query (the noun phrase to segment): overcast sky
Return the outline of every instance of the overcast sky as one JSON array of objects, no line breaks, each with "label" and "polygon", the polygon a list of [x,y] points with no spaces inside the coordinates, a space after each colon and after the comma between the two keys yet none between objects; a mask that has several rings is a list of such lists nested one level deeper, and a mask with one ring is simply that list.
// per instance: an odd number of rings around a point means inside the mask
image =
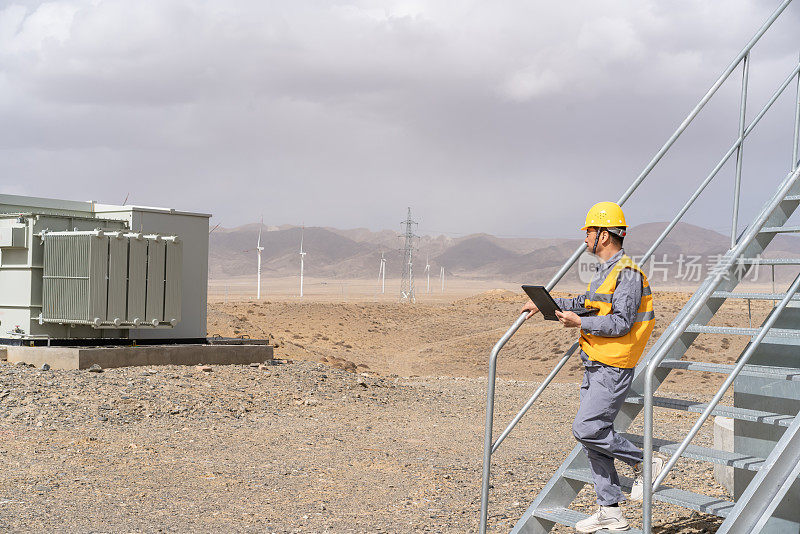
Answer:
[{"label": "overcast sky", "polygon": [[[131,203],[214,213],[213,223],[229,227],[256,221],[262,212],[266,224],[299,224],[396,230],[410,205],[423,233],[575,236],[587,208],[597,200],[616,200],[775,7],[777,0],[730,0],[715,2],[690,0],[446,2],[432,1],[275,1],[68,0],[48,2],[0,2],[0,192],[119,203],[129,194]],[[648,185],[628,205],[630,224],[667,220],[735,139],[741,74],[737,71]],[[794,83],[745,148],[743,217],[748,220],[790,166]],[[749,112],[751,118],[796,64],[800,47],[800,2],[794,2],[753,52]],[[728,230],[734,171],[731,163],[688,220],[723,231]]]}]

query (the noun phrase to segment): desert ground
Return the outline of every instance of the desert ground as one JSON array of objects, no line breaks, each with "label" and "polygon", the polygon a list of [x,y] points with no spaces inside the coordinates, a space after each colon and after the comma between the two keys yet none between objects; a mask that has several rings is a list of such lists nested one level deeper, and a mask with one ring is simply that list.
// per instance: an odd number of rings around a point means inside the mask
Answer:
[{"label": "desert ground", "polygon": [[[209,373],[192,367],[119,368],[93,374],[86,371],[48,371],[0,362],[0,455],[6,468],[0,472],[0,531],[23,532],[477,532],[487,359],[491,347],[516,318],[525,299],[519,292],[476,281],[409,305],[391,296],[353,290],[348,297],[269,295],[258,302],[228,291],[227,299],[212,287],[208,334],[274,339],[279,363],[267,367],[214,366]],[[577,407],[580,367],[576,358],[559,376],[494,457],[490,517],[491,532],[507,532],[574,445],[569,425]],[[576,337],[576,332],[536,317],[528,321],[500,354],[496,428],[509,421]],[[660,533],[709,532],[719,523],[713,518],[658,503],[655,511]],[[705,373],[673,372],[661,390],[688,399],[707,400],[722,378]],[[726,492],[714,482],[710,466],[682,460],[667,483],[723,496]],[[746,341],[702,335],[687,357],[705,361],[733,361]],[[728,303],[715,324],[745,325],[762,321],[770,303],[753,304]],[[656,292],[657,335],[689,297],[684,293]],[[696,414],[657,412],[657,436],[669,438],[692,424]],[[586,486],[574,506],[590,513],[593,507],[593,488]],[[626,512],[634,527],[640,523],[640,507],[627,503]],[[711,444],[709,427],[698,438],[698,444]]]}]

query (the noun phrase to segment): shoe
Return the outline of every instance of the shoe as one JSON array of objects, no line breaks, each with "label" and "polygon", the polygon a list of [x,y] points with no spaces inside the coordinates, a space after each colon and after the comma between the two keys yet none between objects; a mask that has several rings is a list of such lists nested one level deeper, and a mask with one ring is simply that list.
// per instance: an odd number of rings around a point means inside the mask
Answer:
[{"label": "shoe", "polygon": [[599,511],[593,515],[576,523],[575,527],[578,532],[583,533],[593,533],[599,530],[604,529],[612,531],[621,531],[628,530],[630,527],[622,512],[622,510],[619,506],[613,507],[600,506]]},{"label": "shoe", "polygon": [[[643,488],[644,484],[642,463],[638,463],[634,468],[635,477],[630,494],[630,499],[634,501],[643,501]],[[659,476],[663,469],[664,465],[664,459],[655,455],[652,458],[652,479],[654,480]]]}]

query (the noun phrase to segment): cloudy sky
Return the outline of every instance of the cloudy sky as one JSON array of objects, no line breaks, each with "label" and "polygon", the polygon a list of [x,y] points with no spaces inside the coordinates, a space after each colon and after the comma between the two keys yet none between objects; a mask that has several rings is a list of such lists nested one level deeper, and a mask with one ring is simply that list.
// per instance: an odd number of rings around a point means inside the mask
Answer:
[{"label": "cloudy sky", "polygon": [[[616,200],[779,2],[775,0],[675,1],[642,0],[549,2],[395,1],[66,0],[49,2],[0,2],[0,192],[119,203],[129,194],[131,203],[214,213],[213,223],[229,227],[257,220],[262,212],[266,223],[397,229],[410,205],[423,233],[574,236],[588,206],[598,200]],[[740,76],[738,71],[628,207],[630,224],[667,220],[736,138]],[[751,216],[790,165],[794,84],[745,146],[743,218]],[[800,2],[794,2],[753,52],[748,116],[752,117],[796,64],[800,50]],[[688,220],[723,231],[729,227],[733,164],[728,165]]]}]

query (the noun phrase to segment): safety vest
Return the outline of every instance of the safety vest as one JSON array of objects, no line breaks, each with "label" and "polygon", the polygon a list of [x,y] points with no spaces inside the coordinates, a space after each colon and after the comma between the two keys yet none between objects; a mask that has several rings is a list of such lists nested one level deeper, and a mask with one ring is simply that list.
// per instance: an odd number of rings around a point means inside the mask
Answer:
[{"label": "safety vest", "polygon": [[618,337],[606,337],[594,335],[582,330],[579,342],[581,348],[590,359],[611,366],[621,368],[632,368],[636,366],[645,348],[655,324],[652,295],[647,277],[628,255],[623,255],[610,271],[605,279],[596,290],[592,291],[590,282],[585,295],[584,307],[598,309],[598,316],[609,315],[612,310],[612,298],[619,277],[623,269],[631,269],[640,273],[643,285],[641,301],[629,333]]}]

